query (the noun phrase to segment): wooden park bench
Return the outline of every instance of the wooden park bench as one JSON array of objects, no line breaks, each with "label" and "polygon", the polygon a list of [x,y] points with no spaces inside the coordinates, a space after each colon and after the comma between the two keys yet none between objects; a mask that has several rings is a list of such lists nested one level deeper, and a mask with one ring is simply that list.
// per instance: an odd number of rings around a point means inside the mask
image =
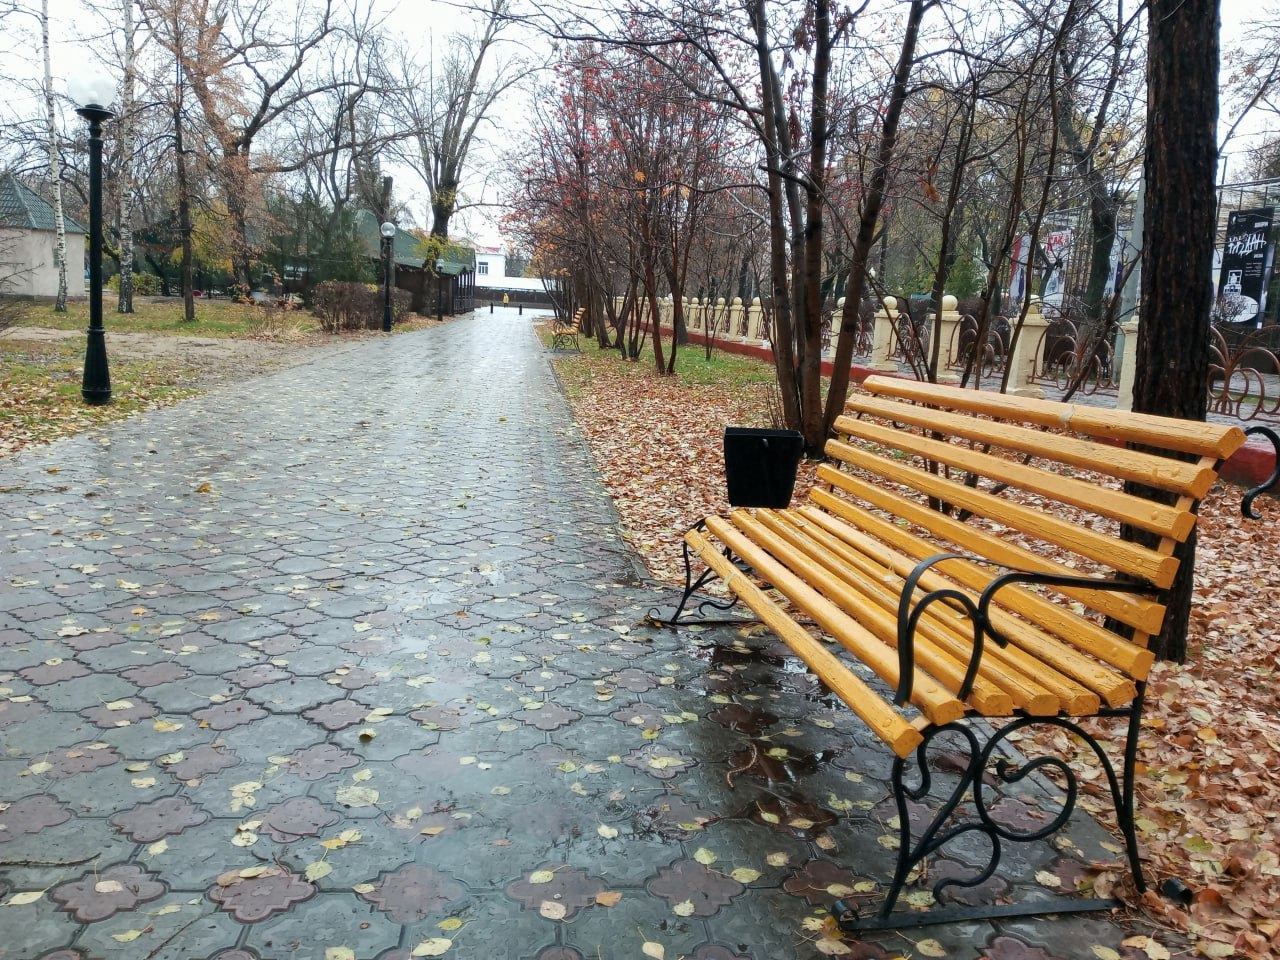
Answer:
[{"label": "wooden park bench", "polygon": [[578,337],[586,311],[586,307],[578,307],[571,319],[566,320],[558,316],[553,318],[551,330],[552,336],[551,350],[568,350],[570,342],[575,351],[580,352]]},{"label": "wooden park bench", "polygon": [[[992,859],[968,878],[940,880],[932,889],[936,898],[949,886],[976,886],[995,874],[1004,842],[1044,839],[1068,822],[1080,783],[1063,758],[1018,759],[1008,746],[1010,736],[1030,725],[1049,724],[1079,736],[1104,770],[1136,884],[1145,890],[1134,827],[1134,769],[1145,683],[1154,658],[1147,641],[1159,632],[1166,612],[1161,593],[1172,585],[1180,563],[1173,551],[1194,531],[1198,503],[1214,483],[1220,466],[1247,438],[1241,429],[876,376],[848,401],[806,504],[792,509],[735,509],[728,518],[708,517],[685,535],[687,589],[670,623],[686,623],[727,602],[694,594],[717,576],[893,751],[892,788],[898,811],[899,846],[895,873],[877,913],[863,917],[846,901],[835,911],[845,929],[881,929],[935,922],[1110,908],[1114,900],[1049,897],[1047,902],[892,912],[913,871],[951,840],[976,833],[986,837]],[[1011,784],[1046,766],[1065,796],[1034,830],[1009,826],[992,813],[993,783]],[[1117,766],[1079,718],[1117,719],[1123,729],[1123,762]],[[927,799],[931,783],[943,799],[930,824],[913,823],[908,803]],[[927,755],[931,745],[960,767],[959,783],[934,769]],[[1121,538],[1121,524],[1142,531],[1149,545]],[[707,567],[695,578],[692,554]]]}]

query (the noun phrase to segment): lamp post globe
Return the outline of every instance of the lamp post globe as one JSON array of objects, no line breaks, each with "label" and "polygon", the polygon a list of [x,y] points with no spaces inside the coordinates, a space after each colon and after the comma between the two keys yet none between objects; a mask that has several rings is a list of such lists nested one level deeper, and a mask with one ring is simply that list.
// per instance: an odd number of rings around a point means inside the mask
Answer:
[{"label": "lamp post globe", "polygon": [[111,387],[103,324],[102,289],[102,124],[115,116],[108,106],[115,97],[115,83],[101,72],[89,71],[71,78],[67,87],[68,94],[78,105],[77,113],[89,123],[88,149],[89,155],[89,320],[81,395],[86,403],[97,406],[111,401]]},{"label": "lamp post globe", "polygon": [[382,328],[384,332],[391,332],[393,319],[392,298],[392,288],[394,283],[393,250],[394,239],[397,229],[394,223],[387,221],[381,224],[380,229],[384,251],[384,312]]},{"label": "lamp post globe", "polygon": [[442,301],[443,283],[443,273],[445,262],[442,258],[438,258],[435,263],[437,280],[437,318],[438,322],[443,322],[443,305]]}]

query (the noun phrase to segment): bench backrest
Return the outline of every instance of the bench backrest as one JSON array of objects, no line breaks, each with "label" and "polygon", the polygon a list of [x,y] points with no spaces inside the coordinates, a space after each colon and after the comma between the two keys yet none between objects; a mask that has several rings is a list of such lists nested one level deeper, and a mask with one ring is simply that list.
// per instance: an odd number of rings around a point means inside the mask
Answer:
[{"label": "bench backrest", "polygon": [[[863,382],[868,395],[851,395],[826,450],[842,467],[822,466],[811,501],[825,512],[846,519],[909,555],[924,557],[943,549],[978,555],[1001,564],[1052,574],[1134,578],[1160,590],[1172,585],[1179,564],[1173,549],[1194,530],[1197,504],[1215,480],[1220,463],[1243,444],[1246,435],[1238,427],[1186,421],[876,376]],[[1161,628],[1165,607],[1152,597],[1063,587],[1071,617],[1061,617],[1061,636],[1070,633],[1072,642],[1138,676],[1150,662],[1138,663],[1101,622],[1104,617],[1133,628],[1128,641],[1142,646]],[[1040,622],[1057,616],[1037,590],[1015,587],[1003,604]],[[976,586],[989,574],[967,566],[948,575]],[[1146,544],[1120,539],[1122,523],[1146,532]],[[1125,480],[1150,489],[1126,491]]]}]

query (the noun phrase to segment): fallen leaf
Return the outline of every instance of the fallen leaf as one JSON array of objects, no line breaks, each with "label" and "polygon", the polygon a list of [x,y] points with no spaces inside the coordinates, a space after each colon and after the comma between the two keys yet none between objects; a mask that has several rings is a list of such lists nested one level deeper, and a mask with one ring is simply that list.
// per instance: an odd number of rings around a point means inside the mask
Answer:
[{"label": "fallen leaf", "polygon": [[604,891],[596,894],[595,899],[598,904],[607,907],[615,906],[622,899],[623,895],[621,892],[613,891]]},{"label": "fallen leaf", "polygon": [[748,868],[738,868],[732,871],[731,876],[734,880],[744,884],[749,884],[758,879],[761,875],[760,871]]},{"label": "fallen leaf", "polygon": [[551,920],[563,920],[567,914],[567,908],[563,903],[549,900],[543,900],[539,907],[539,914],[545,918]]},{"label": "fallen leaf", "polygon": [[146,929],[131,929],[120,933],[112,934],[111,938],[116,941],[122,943],[128,943],[136,940],[146,932]]},{"label": "fallen leaf", "polygon": [[653,960],[664,960],[665,956],[665,947],[659,943],[651,941],[645,941],[642,945],[642,953]]},{"label": "fallen leaf", "polygon": [[452,940],[441,937],[434,937],[420,942],[411,952],[410,957],[438,957],[443,955],[452,947]]},{"label": "fallen leaf", "polygon": [[599,825],[596,832],[603,838],[608,839],[613,839],[619,837],[619,831],[613,827],[605,825]]},{"label": "fallen leaf", "polygon": [[923,956],[934,958],[939,958],[948,956],[948,952],[938,940],[931,938],[919,941],[915,944],[916,950]]},{"label": "fallen leaf", "polygon": [[314,882],[332,873],[334,867],[326,861],[316,861],[307,865],[304,871],[304,875],[308,881]]},{"label": "fallen leaf", "polygon": [[689,900],[685,900],[673,906],[672,910],[675,915],[682,917],[687,917],[692,916],[695,910],[694,904]]},{"label": "fallen leaf", "polygon": [[716,854],[704,847],[698,849],[694,854],[694,858],[697,862],[708,866],[717,862],[718,858]]},{"label": "fallen leaf", "polygon": [[3,906],[16,906],[27,905],[39,901],[44,895],[45,891],[42,890],[38,891],[26,891],[12,894],[3,904]]},{"label": "fallen leaf", "polygon": [[550,882],[554,877],[554,872],[547,870],[539,870],[530,874],[528,882],[532,884],[542,884]]}]

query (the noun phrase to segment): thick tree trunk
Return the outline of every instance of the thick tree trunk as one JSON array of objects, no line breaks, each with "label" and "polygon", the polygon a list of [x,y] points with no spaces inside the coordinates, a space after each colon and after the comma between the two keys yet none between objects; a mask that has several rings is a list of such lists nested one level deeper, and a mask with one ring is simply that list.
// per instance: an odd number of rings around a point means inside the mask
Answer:
[{"label": "thick tree trunk", "polygon": [[[1216,127],[1218,112],[1219,25],[1217,0],[1150,0],[1149,9],[1148,104],[1145,169],[1146,193],[1143,263],[1144,288],[1137,351],[1133,410],[1203,421],[1207,407],[1206,384],[1209,354],[1209,319],[1213,296],[1211,277],[1215,219]],[[1170,592],[1164,629],[1153,645],[1159,655],[1174,659],[1185,658],[1194,556],[1194,537],[1176,553],[1182,558],[1177,581]]]},{"label": "thick tree trunk", "polygon": [[447,239],[450,220],[457,204],[457,194],[458,184],[451,182],[441,182],[431,197],[432,217],[431,235]]}]

